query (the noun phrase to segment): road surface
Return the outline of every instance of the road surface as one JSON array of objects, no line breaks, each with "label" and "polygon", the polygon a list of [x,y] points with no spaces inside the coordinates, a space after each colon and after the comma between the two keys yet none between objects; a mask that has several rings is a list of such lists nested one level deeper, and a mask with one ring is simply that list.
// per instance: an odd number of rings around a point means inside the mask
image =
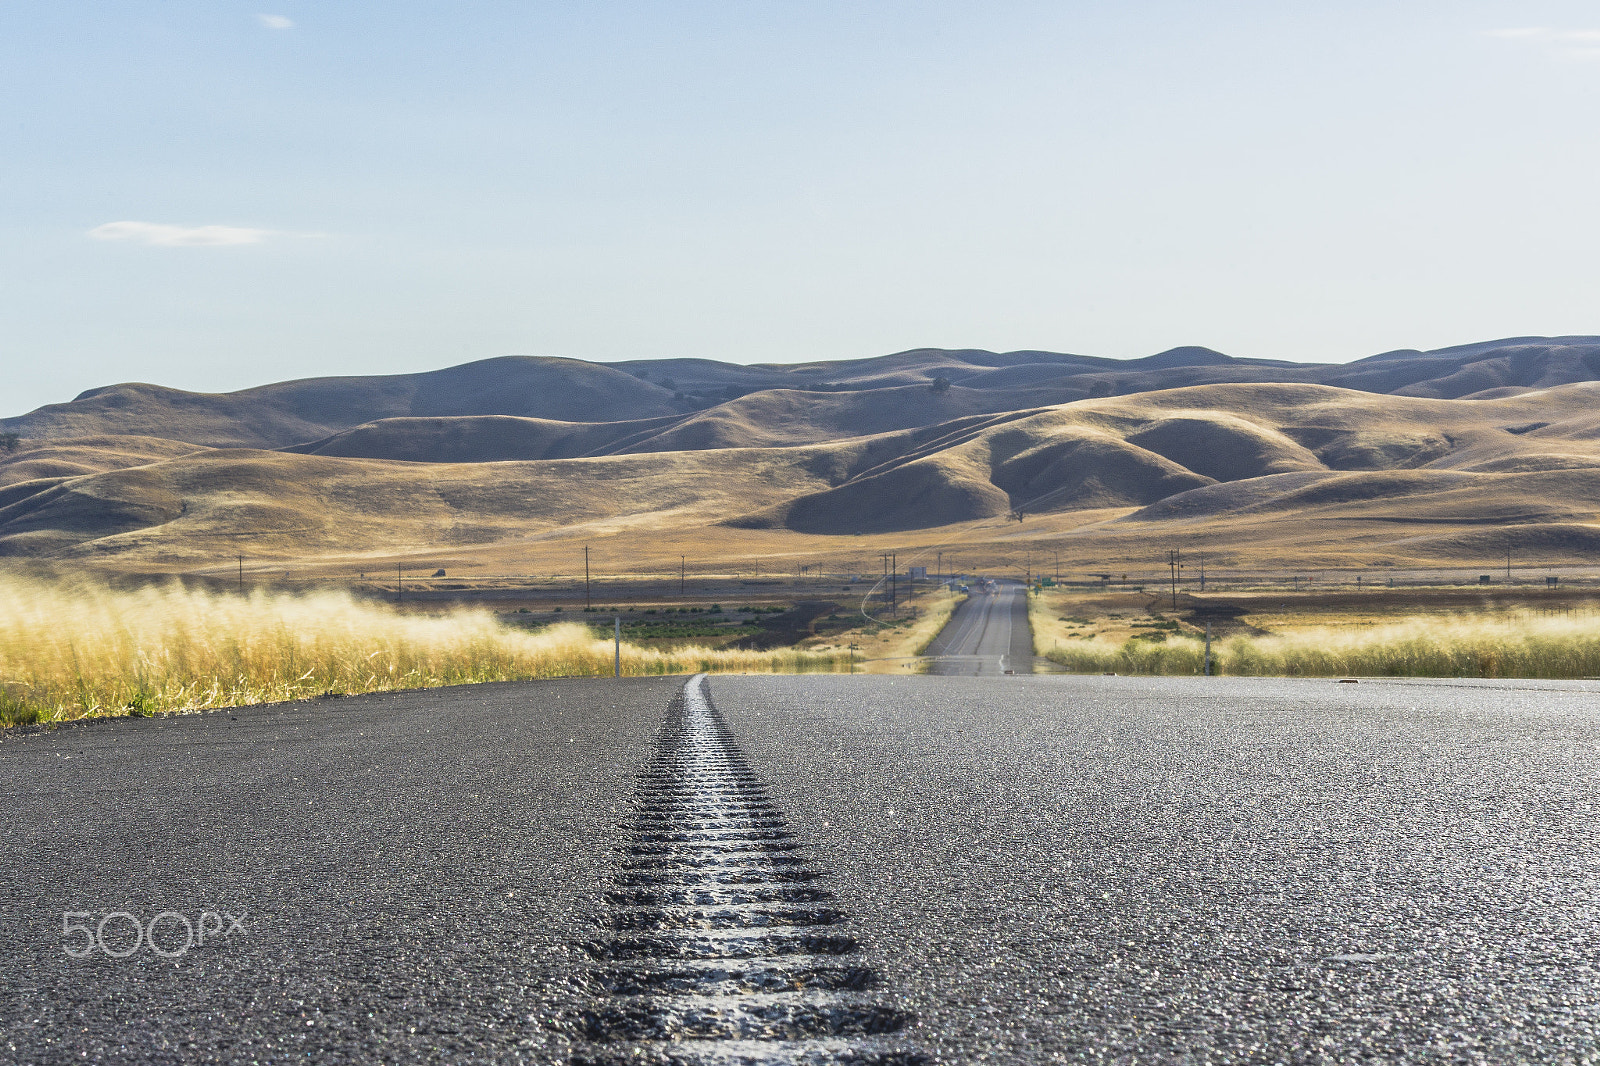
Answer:
[{"label": "road surface", "polygon": [[1014,583],[999,583],[995,592],[975,592],[959,605],[950,620],[924,653],[930,660],[927,673],[940,676],[991,676],[1032,673],[1033,667],[1033,649],[1026,594],[1022,585]]},{"label": "road surface", "polygon": [[[1600,1053],[1600,685],[1362,682],[1040,676],[990,677],[717,677],[683,695],[683,679],[561,681],[350,698],[168,719],[107,721],[0,736],[0,1062],[875,1062],[1593,1062]],[[241,923],[183,951],[182,924],[214,912]],[[168,959],[132,944],[132,925],[165,913],[156,936]]]}]

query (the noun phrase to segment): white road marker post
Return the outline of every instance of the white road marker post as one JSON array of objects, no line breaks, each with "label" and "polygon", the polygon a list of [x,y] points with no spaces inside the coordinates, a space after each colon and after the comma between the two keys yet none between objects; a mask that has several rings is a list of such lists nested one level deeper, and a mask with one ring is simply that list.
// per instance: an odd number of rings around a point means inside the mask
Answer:
[{"label": "white road marker post", "polygon": [[620,615],[617,615],[614,620],[614,676],[620,679]]}]

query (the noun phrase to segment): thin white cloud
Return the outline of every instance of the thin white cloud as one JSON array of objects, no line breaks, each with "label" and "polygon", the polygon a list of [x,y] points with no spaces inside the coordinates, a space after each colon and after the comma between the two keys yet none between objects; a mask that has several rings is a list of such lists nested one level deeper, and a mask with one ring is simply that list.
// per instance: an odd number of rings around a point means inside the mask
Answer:
[{"label": "thin white cloud", "polygon": [[1590,59],[1600,47],[1600,29],[1576,29],[1562,30],[1546,27],[1510,27],[1485,31],[1486,36],[1509,41],[1525,42],[1545,46],[1554,54],[1569,58]]},{"label": "thin white cloud", "polygon": [[292,20],[282,15],[258,14],[257,17],[261,24],[270,29],[283,30],[292,29],[296,25]]},{"label": "thin white cloud", "polygon": [[271,230],[221,225],[185,226],[126,220],[103,224],[89,231],[87,235],[94,239],[109,241],[132,241],[152,246],[175,247],[215,247],[257,244],[275,233]]}]

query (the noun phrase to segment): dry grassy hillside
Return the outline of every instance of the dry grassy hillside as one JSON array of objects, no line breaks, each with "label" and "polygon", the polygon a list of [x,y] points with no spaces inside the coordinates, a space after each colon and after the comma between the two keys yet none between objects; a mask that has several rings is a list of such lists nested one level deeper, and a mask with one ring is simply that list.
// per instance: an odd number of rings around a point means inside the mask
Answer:
[{"label": "dry grassy hillside", "polygon": [[30,441],[13,452],[0,452],[0,488],[41,479],[61,479],[142,465],[155,461],[193,453],[199,450],[192,444],[150,437],[128,435],[54,439],[36,442]]},{"label": "dry grassy hillside", "polygon": [[491,464],[417,464],[227,449],[51,484],[0,508],[0,552],[96,558],[115,556],[171,561],[237,552],[290,556],[416,550],[526,540],[554,531],[600,535],[630,529],[713,521],[738,507],[827,484],[810,469],[811,454],[798,450],[715,452]]},{"label": "dry grassy hillside", "polygon": [[[428,374],[290,382],[217,397],[122,385],[6,422],[22,445],[0,456],[0,553],[169,570],[199,569],[235,555],[359,569],[385,559],[446,554],[460,566],[535,570],[589,542],[641,566],[692,552],[745,568],[904,547],[1070,552],[1087,567],[1150,554],[1153,543],[1226,545],[1240,559],[1476,560],[1510,550],[1550,559],[1586,559],[1600,540],[1600,381],[1600,340],[1568,338],[1498,342],[1433,353],[1395,352],[1335,368],[1235,359],[1198,347],[1122,362],[1056,354],[920,350],[874,360],[742,368],[707,360],[642,361],[617,368],[551,358],[491,360]],[[1320,377],[1360,383],[1354,390],[1306,380]],[[1151,390],[1150,382],[1211,382]]]},{"label": "dry grassy hillside", "polygon": [[[663,429],[654,450],[728,446],[724,441],[744,439],[747,421],[763,433],[755,444],[804,443],[931,424],[951,417],[1209,384],[1290,383],[1319,384],[1375,393],[1447,398],[1492,396],[1600,378],[1600,337],[1516,338],[1432,352],[1392,352],[1347,364],[1311,364],[1235,358],[1201,347],[1178,348],[1141,359],[1120,360],[1046,352],[919,349],[883,357],[781,366],[745,366],[698,359],[640,360],[608,365],[544,357],[503,357],[421,374],[305,379],[212,396],[133,382],[87,391],[71,402],[0,420],[0,429],[33,440],[109,435],[161,436],[204,446],[283,448],[317,442],[365,424],[387,419],[504,416],[576,423],[608,423],[674,418],[686,421],[679,429]],[[792,404],[809,410],[770,426],[750,409],[712,410],[756,391],[795,392]],[[910,394],[942,378],[954,387],[939,406],[913,399]],[[825,394],[849,394],[831,413],[819,399]],[[370,457],[380,433],[350,447]],[[399,450],[418,446],[390,435]]]},{"label": "dry grassy hillside", "polygon": [[634,421],[583,423],[500,415],[441,418],[388,418],[361,425],[315,442],[282,450],[327,456],[438,463],[470,463],[586,457],[609,454],[682,422],[675,416]]},{"label": "dry grassy hillside", "polygon": [[[1600,544],[1600,383],[1579,383],[1492,399],[1450,400],[1378,395],[1313,385],[1211,385],[954,418],[927,425],[805,444],[785,434],[822,436],[855,398],[828,393],[810,412],[803,394],[767,391],[724,405],[722,446],[634,451],[686,422],[569,424],[517,418],[383,420],[333,439],[352,451],[369,441],[387,456],[424,442],[406,461],[235,449],[197,451],[163,440],[115,451],[113,440],[62,446],[98,471],[14,482],[0,491],[0,552],[182,570],[232,557],[359,561],[443,551],[459,565],[532,568],[594,540],[642,563],[692,550],[742,560],[869,551],[880,545],[1053,545],[1087,561],[1148,554],[1151,542],[1196,541],[1236,544],[1283,559],[1338,552],[1350,558],[1477,559],[1505,551],[1582,555]],[[965,400],[951,390],[907,405],[916,421]],[[45,462],[49,449],[18,452],[11,463]],[[619,454],[573,458],[580,448]]]},{"label": "dry grassy hillside", "polygon": [[568,422],[500,416],[444,418],[391,418],[360,425],[314,442],[281,450],[308,454],[421,462],[483,462],[590,457],[632,453],[799,446],[950,424],[975,415],[1014,417],[1013,412],[1055,404],[1055,394],[1049,390],[977,391],[955,387],[937,394],[925,386],[899,387],[858,392],[822,393],[781,390],[760,390],[694,414],[619,422]]},{"label": "dry grassy hillside", "polygon": [[381,418],[463,416],[502,414],[553,419],[607,421],[655,417],[682,412],[669,391],[610,367],[576,360],[508,356],[427,373],[373,377],[319,378],[268,385],[227,394],[198,394],[141,383],[114,385],[84,393],[70,403],[51,405],[23,416],[0,420],[0,427],[31,440],[109,434],[160,436],[213,447],[283,447],[318,440],[341,430]]},{"label": "dry grassy hillside", "polygon": [[[1208,516],[1267,505],[1262,502],[1339,471],[1439,470],[1494,474],[1561,470],[1581,501],[1590,499],[1583,472],[1600,468],[1600,451],[1588,436],[1600,384],[1587,383],[1492,401],[1446,401],[1374,396],[1317,386],[1256,385],[1195,387],[1136,397],[1082,401],[1026,413],[941,438],[937,450],[911,448],[875,467],[855,471],[845,483],[741,519],[745,525],[781,525],[803,532],[895,531],[981,519],[1020,510],[1023,514],[1143,506],[1143,519]],[[1368,478],[1362,491],[1381,500],[1394,479]],[[1511,480],[1467,478],[1488,492],[1510,491]],[[1551,421],[1536,426],[1534,414]]]},{"label": "dry grassy hillside", "polygon": [[676,451],[706,448],[796,446],[944,424],[967,416],[1003,413],[1061,402],[1053,390],[1017,389],[984,391],[955,387],[936,394],[924,384],[839,393],[812,393],[789,390],[760,391],[696,414],[627,446],[626,451]]}]

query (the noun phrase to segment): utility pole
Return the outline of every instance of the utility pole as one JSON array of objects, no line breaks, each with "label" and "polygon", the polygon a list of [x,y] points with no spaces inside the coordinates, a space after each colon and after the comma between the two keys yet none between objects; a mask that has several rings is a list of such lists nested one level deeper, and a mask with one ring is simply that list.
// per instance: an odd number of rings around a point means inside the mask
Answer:
[{"label": "utility pole", "polygon": [[1169,550],[1169,566],[1171,586],[1171,596],[1172,608],[1176,610],[1177,604],[1176,598],[1179,568],[1181,567],[1181,549]]},{"label": "utility pole", "polygon": [[898,617],[897,589],[897,554],[890,552],[891,583],[891,613],[893,617]]},{"label": "utility pole", "polygon": [[942,551],[936,553],[936,580],[942,580]]},{"label": "utility pole", "polygon": [[589,556],[590,550],[587,544],[584,548],[585,566],[585,598],[586,610],[591,606]]},{"label": "utility pole", "polygon": [[1199,570],[1200,590],[1204,592],[1206,584],[1205,570],[1204,565],[1204,554],[1202,551],[1199,556]]}]

